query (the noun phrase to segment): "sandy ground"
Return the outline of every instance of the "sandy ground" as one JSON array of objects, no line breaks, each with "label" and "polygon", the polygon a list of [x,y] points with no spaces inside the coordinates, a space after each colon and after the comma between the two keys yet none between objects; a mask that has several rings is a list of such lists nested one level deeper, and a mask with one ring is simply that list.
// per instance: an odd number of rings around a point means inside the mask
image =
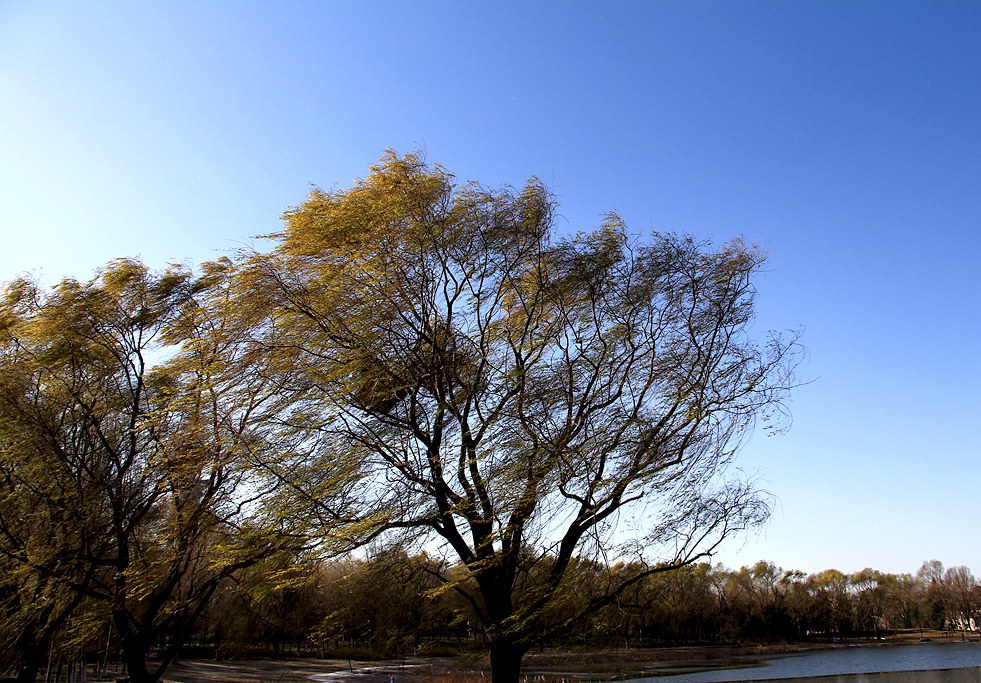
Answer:
[{"label": "sandy ground", "polygon": [[163,680],[172,683],[290,683],[316,681],[342,683],[403,683],[411,678],[417,680],[449,670],[452,666],[451,660],[435,660],[425,659],[397,661],[365,662],[311,659],[253,660],[231,661],[183,660],[170,667]]}]

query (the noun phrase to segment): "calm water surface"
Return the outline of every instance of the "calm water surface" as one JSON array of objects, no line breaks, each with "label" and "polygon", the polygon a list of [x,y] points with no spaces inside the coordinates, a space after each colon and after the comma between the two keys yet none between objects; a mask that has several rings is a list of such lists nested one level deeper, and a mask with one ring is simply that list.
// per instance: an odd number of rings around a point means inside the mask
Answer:
[{"label": "calm water surface", "polygon": [[777,680],[786,681],[819,679],[824,683],[981,683],[981,643],[924,643],[905,646],[860,647],[811,652],[768,659],[759,667],[723,670],[656,678],[639,679],[648,683],[701,683],[739,681]]}]

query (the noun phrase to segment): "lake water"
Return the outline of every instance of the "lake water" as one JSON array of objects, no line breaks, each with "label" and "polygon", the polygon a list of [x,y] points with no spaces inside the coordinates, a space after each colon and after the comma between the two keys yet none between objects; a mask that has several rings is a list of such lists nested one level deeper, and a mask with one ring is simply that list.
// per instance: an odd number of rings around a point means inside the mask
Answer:
[{"label": "lake water", "polygon": [[822,683],[981,683],[981,643],[975,642],[960,643],[924,643],[900,646],[861,647],[816,651],[766,659],[762,665],[749,668],[724,669],[665,677],[638,679],[650,683],[700,683],[773,680],[788,681],[801,681],[819,678]]}]

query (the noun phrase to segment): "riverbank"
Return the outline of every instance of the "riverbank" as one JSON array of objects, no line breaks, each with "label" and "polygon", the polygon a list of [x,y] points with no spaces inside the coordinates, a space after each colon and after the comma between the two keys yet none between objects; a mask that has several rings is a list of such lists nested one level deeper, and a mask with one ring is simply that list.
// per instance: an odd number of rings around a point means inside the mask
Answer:
[{"label": "riverbank", "polygon": [[[962,633],[950,635],[940,631],[917,631],[895,634],[883,639],[865,639],[757,645],[686,646],[573,652],[569,651],[530,652],[525,658],[522,669],[523,676],[532,683],[548,683],[558,681],[608,681],[754,666],[765,657],[814,650],[859,647],[881,647],[919,642],[923,638],[935,643],[962,642]],[[488,683],[490,676],[487,658],[453,658],[407,657],[397,660],[366,662],[332,659],[215,661],[211,660],[184,660],[172,666],[163,680],[170,683],[299,683],[305,681],[353,683]],[[978,634],[970,634],[970,640],[978,641]]]}]

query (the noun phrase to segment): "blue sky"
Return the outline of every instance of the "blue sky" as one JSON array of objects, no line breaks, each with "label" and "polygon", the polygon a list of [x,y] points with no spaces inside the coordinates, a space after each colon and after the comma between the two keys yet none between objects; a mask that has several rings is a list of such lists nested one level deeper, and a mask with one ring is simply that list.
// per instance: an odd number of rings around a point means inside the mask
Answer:
[{"label": "blue sky", "polygon": [[539,176],[557,193],[561,231],[593,228],[606,210],[618,210],[634,231],[670,230],[720,242],[739,234],[770,249],[769,270],[759,278],[759,331],[804,326],[809,358],[801,372],[812,382],[795,393],[792,431],[778,438],[755,433],[738,462],[779,499],[767,530],[744,545],[732,543],[718,559],[733,567],[767,558],[786,568],[909,571],[931,558],[981,571],[977,534],[981,467],[976,426],[981,405],[979,271],[981,216],[981,3],[956,1],[574,2],[39,2],[8,0],[0,6],[0,280],[31,270],[52,282],[65,275],[82,277],[114,257],[139,255],[151,265],[210,259],[278,228],[282,210],[303,200],[310,184],[347,186],[387,149],[422,149],[460,177],[496,187]]}]

